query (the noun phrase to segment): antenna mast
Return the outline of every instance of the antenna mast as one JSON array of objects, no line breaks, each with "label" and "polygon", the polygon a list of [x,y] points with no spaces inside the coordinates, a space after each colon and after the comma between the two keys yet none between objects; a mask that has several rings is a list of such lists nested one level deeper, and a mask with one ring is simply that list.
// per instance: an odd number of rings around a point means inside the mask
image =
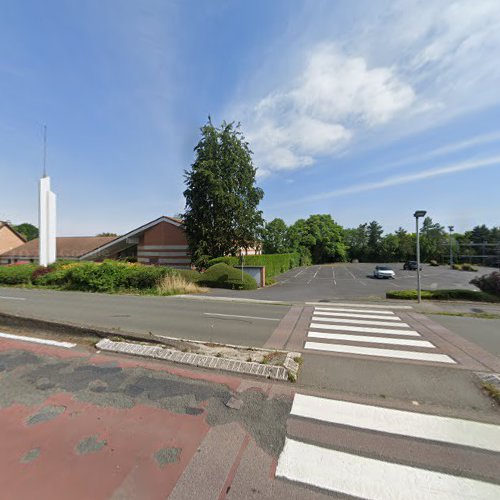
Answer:
[{"label": "antenna mast", "polygon": [[45,124],[43,127],[44,132],[43,143],[43,177],[47,177],[46,170],[46,159],[47,139],[47,127]]}]

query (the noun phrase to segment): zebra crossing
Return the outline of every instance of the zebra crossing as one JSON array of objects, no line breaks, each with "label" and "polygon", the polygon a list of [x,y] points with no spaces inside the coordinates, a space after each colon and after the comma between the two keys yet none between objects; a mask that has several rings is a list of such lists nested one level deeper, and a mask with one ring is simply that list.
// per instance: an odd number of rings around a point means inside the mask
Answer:
[{"label": "zebra crossing", "polygon": [[427,339],[423,338],[421,334],[400,318],[392,309],[411,309],[411,306],[387,306],[362,304],[324,303],[307,303],[313,306],[313,313],[307,333],[304,350],[319,351],[324,353],[406,360],[454,365],[456,361],[447,354],[440,352],[436,345]]},{"label": "zebra crossing", "polygon": [[455,499],[459,498],[492,499],[500,498],[500,425],[400,410],[300,394],[296,394],[287,424],[287,437],[277,465],[276,476],[282,479],[345,495],[370,499],[400,498],[411,499]]}]

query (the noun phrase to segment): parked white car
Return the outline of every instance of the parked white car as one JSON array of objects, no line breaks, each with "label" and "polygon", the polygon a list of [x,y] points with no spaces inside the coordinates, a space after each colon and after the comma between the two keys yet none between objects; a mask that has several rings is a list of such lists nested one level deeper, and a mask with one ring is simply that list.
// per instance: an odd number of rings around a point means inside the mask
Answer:
[{"label": "parked white car", "polygon": [[374,278],[376,278],[381,279],[379,278],[395,279],[395,273],[390,267],[382,266],[376,266],[376,267],[373,273]]}]

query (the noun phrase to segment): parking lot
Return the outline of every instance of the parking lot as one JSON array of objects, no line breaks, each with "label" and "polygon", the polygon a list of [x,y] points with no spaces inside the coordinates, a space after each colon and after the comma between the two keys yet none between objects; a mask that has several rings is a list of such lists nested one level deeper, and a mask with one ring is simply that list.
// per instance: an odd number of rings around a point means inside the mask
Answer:
[{"label": "parking lot", "polygon": [[[383,263],[335,263],[337,264],[319,265],[293,269],[279,276],[275,285],[252,292],[216,291],[217,295],[235,296],[257,298],[269,300],[287,300],[291,301],[368,298],[384,298],[387,291],[394,290],[416,289],[416,271],[404,271],[402,263],[387,264]],[[449,288],[476,289],[468,282],[476,276],[491,273],[494,269],[482,267],[478,268],[478,272],[457,271],[445,266],[432,267],[425,264],[421,273],[422,289],[438,289]],[[394,270],[396,275],[395,279],[373,279],[373,272],[376,265],[386,265]]]}]

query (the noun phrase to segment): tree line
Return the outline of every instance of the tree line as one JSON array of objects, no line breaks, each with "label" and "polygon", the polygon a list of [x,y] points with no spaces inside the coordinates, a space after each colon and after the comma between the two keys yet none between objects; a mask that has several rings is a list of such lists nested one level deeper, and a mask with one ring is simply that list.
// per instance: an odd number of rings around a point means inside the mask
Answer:
[{"label": "tree line", "polygon": [[[344,228],[334,221],[330,214],[312,215],[307,219],[300,219],[288,227],[282,219],[277,218],[265,224],[261,232],[262,249],[264,253],[274,253],[299,252],[309,258],[314,263],[357,260],[365,262],[390,262],[412,260],[416,259],[416,234],[407,231],[401,227],[392,233],[385,234],[381,225],[376,221],[366,222],[355,228]],[[449,233],[444,226],[433,221],[431,217],[425,217],[420,232],[421,261],[426,262],[433,260],[439,263],[449,262],[451,244],[454,261],[461,260],[494,264],[500,252],[500,227],[477,226],[463,233]]]}]

